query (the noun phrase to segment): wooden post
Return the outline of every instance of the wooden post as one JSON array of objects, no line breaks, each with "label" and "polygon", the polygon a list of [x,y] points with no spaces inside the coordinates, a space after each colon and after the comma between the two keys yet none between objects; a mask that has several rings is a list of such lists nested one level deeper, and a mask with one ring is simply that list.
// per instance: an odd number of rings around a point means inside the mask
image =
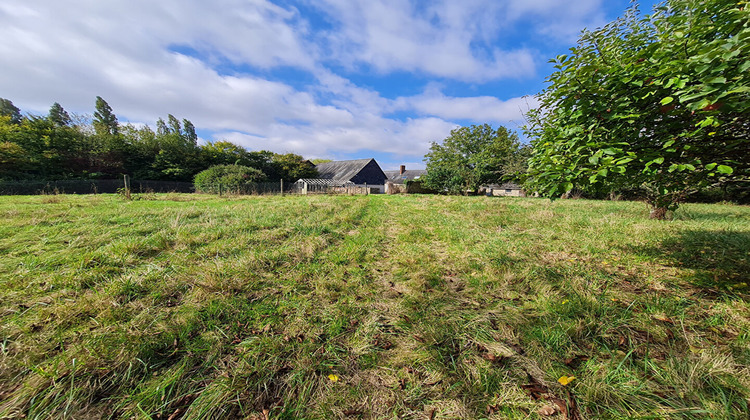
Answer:
[{"label": "wooden post", "polygon": [[284,182],[282,178],[280,181],[280,191],[282,198],[284,194]]},{"label": "wooden post", "polygon": [[222,183],[219,183],[219,197],[223,196],[222,195]]},{"label": "wooden post", "polygon": [[125,195],[129,201],[131,199],[131,195],[130,180],[129,175],[125,174],[124,175],[124,183]]},{"label": "wooden post", "polygon": [[366,195],[369,195],[369,189],[366,182],[364,183]]}]

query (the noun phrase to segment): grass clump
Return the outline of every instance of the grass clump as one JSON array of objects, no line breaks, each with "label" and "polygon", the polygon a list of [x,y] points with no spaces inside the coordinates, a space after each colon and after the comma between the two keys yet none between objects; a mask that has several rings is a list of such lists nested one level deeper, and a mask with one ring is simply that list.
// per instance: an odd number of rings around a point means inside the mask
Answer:
[{"label": "grass clump", "polygon": [[0,247],[5,256],[0,262],[0,416],[38,418],[333,418],[536,418],[553,416],[573,418],[739,418],[747,414],[750,395],[750,310],[749,300],[750,209],[741,206],[685,205],[669,223],[645,219],[646,209],[637,203],[427,196],[218,197],[173,194],[126,202],[114,196],[3,197],[0,201]]}]

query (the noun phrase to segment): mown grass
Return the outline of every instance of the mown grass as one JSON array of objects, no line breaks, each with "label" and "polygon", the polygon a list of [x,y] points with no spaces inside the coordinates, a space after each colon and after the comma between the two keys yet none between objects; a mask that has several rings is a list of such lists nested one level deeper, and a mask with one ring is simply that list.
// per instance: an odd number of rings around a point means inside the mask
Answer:
[{"label": "mown grass", "polygon": [[[12,418],[411,418],[746,418],[750,401],[750,208],[737,206],[686,205],[668,222],[647,220],[647,208],[640,203],[473,197],[405,196],[328,197],[216,197],[175,194],[143,196],[149,200],[126,201],[114,196],[2,197],[0,205],[0,416]],[[556,381],[564,375],[576,378],[565,387]]]}]

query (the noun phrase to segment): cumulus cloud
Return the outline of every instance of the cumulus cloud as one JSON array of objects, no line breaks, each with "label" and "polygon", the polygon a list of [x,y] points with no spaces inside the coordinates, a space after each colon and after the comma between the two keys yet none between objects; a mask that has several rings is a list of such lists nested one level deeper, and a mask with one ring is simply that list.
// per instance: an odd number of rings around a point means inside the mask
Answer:
[{"label": "cumulus cloud", "polygon": [[[0,53],[4,60],[0,73],[0,96],[11,99],[24,110],[44,113],[53,102],[59,102],[71,112],[91,112],[96,95],[104,97],[122,121],[150,122],[169,113],[192,120],[199,130],[215,139],[226,138],[250,148],[299,153],[311,157],[339,157],[362,150],[376,150],[417,161],[433,141],[442,140],[459,121],[504,123],[517,120],[528,99],[499,97],[483,94],[462,97],[445,95],[439,86],[428,83],[435,76],[443,82],[471,82],[480,87],[488,80],[527,78],[535,73],[539,59],[534,49],[507,42],[507,30],[525,19],[537,33],[554,32],[557,37],[601,18],[601,0],[583,0],[573,3],[548,0],[479,0],[418,2],[401,0],[337,0],[274,2],[267,0],[178,1],[116,0],[36,0],[32,2],[0,2]],[[387,75],[404,71],[428,86],[412,96],[401,93],[384,95],[382,90],[365,86],[357,76],[359,66]],[[282,77],[289,70],[305,75],[303,83]]]},{"label": "cumulus cloud", "polygon": [[322,0],[319,4],[322,9],[327,10],[336,21],[338,26],[328,37],[333,53],[332,58],[350,67],[365,63],[382,73],[394,71],[418,71],[437,76],[467,81],[482,81],[533,75],[535,71],[533,51],[523,48],[500,49],[491,45],[497,30],[492,24],[492,13],[488,14],[485,6],[495,9],[490,2],[471,1],[461,2],[440,2],[420,9],[417,4],[408,1],[392,0],[353,1],[348,0]]},{"label": "cumulus cloud", "polygon": [[401,97],[396,100],[394,105],[396,109],[412,109],[423,115],[429,115],[449,120],[465,120],[482,123],[507,123],[511,122],[519,123],[523,120],[523,116],[528,110],[537,106],[538,102],[533,96],[517,97],[504,100],[491,96],[457,97],[450,97],[445,95],[435,86],[430,86],[422,94],[409,97]]}]

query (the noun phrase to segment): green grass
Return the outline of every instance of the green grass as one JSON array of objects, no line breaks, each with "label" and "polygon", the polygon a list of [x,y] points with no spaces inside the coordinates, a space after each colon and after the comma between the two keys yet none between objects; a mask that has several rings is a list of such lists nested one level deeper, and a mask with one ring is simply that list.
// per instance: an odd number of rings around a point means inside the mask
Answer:
[{"label": "green grass", "polygon": [[[750,208],[724,205],[684,205],[669,222],[647,220],[647,208],[641,203],[472,197],[404,196],[215,197],[171,194],[128,202],[114,195],[0,197],[0,418],[83,418],[542,418],[541,409],[552,407],[561,418],[667,418],[743,419],[750,410]],[[556,381],[571,374],[577,378],[565,387]]]}]

